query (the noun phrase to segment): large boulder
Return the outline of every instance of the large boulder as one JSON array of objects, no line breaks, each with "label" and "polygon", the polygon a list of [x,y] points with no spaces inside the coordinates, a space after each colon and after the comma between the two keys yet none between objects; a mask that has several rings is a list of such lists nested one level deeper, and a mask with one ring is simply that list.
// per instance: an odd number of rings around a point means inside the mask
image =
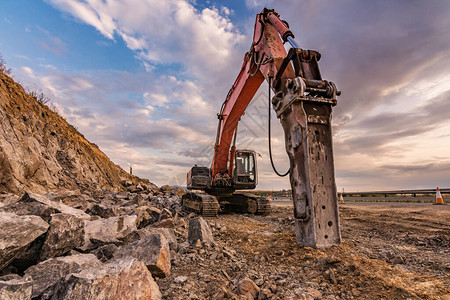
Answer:
[{"label": "large boulder", "polygon": [[30,267],[25,272],[25,277],[31,276],[33,279],[33,290],[32,297],[38,297],[43,291],[57,282],[60,278],[72,273],[77,273],[83,270],[99,266],[102,264],[94,254],[80,254],[78,255],[68,256],[49,259],[38,264]]},{"label": "large boulder", "polygon": [[174,228],[174,219],[172,218],[167,218],[169,219],[164,219],[157,222],[151,225],[152,227],[159,228]]},{"label": "large boulder", "polygon": [[40,217],[47,222],[49,222],[51,215],[60,212],[53,207],[47,205],[39,202],[25,202],[19,201],[14,203],[0,207],[0,212],[7,212],[22,216],[27,215],[32,215]]},{"label": "large boulder", "polygon": [[129,216],[123,216],[113,217],[106,219],[102,219],[91,221],[86,222],[84,227],[85,233],[85,239],[83,247],[81,249],[85,250],[92,249],[108,244],[114,244],[119,245],[123,243],[122,240],[129,234],[137,229],[137,216],[133,215]]},{"label": "large boulder", "polygon": [[161,212],[158,208],[149,206],[139,206],[141,207],[137,207],[132,214],[137,216],[137,227],[139,228],[143,228],[158,221],[160,217]]},{"label": "large boulder", "polygon": [[174,190],[175,189],[168,185],[164,185],[160,187],[160,191],[163,192],[170,192]]},{"label": "large boulder", "polygon": [[188,236],[188,240],[191,245],[195,245],[196,241],[198,240],[209,245],[215,244],[214,239],[210,227],[206,220],[205,220],[201,217],[198,217],[190,219],[189,224]]},{"label": "large boulder", "polygon": [[114,254],[116,251],[118,247],[116,245],[112,244],[108,244],[103,246],[102,246],[90,252],[90,253],[95,255],[101,262],[105,262],[113,258]]},{"label": "large boulder", "polygon": [[22,279],[22,277],[20,275],[13,273],[9,274],[0,276],[0,281],[8,281],[14,279]]},{"label": "large boulder", "polygon": [[75,208],[85,211],[93,201],[96,201],[86,194],[82,194],[79,190],[60,190],[55,193],[51,192],[45,194],[46,197],[53,201],[61,202],[66,205]]},{"label": "large boulder", "polygon": [[64,213],[57,214],[53,214],[49,223],[50,227],[47,233],[40,255],[40,259],[43,260],[53,257],[60,256],[71,250],[82,246],[84,241],[84,221],[70,214]]},{"label": "large boulder", "polygon": [[131,199],[131,201],[129,201],[125,204],[128,206],[130,206],[134,205],[139,207],[140,206],[145,206],[149,203],[145,200],[144,196],[146,196],[147,195],[135,194],[134,195]]},{"label": "large boulder", "polygon": [[176,196],[180,196],[180,197],[184,195],[185,193],[186,195],[186,190],[182,189],[184,188],[176,187],[174,191],[174,192]]},{"label": "large boulder", "polygon": [[64,213],[69,214],[81,219],[85,220],[89,220],[90,216],[81,210],[79,209],[73,208],[62,203],[50,200],[48,197],[41,195],[27,192],[18,202],[8,205],[1,207],[0,211],[10,212],[14,213],[18,215],[34,215],[39,216],[43,219],[48,222],[50,219],[52,214],[59,213]]},{"label": "large boulder", "polygon": [[143,262],[154,276],[161,277],[165,277],[170,275],[171,267],[171,259],[169,245],[163,234],[153,234],[148,236],[147,236],[140,240],[118,248],[114,254],[114,258],[133,257]]},{"label": "large boulder", "polygon": [[31,278],[27,278],[25,279],[14,279],[6,281],[0,281],[0,300],[27,300],[31,299],[32,291],[33,287]]},{"label": "large boulder", "polygon": [[150,227],[147,227],[143,228],[133,232],[126,237],[124,241],[126,244],[134,242],[142,239],[150,235],[155,234],[163,234],[166,239],[168,243],[171,250],[176,250],[177,246],[177,238],[176,238],[174,230],[171,228],[160,228]]},{"label": "large boulder", "polygon": [[166,208],[165,208],[163,209],[162,209],[159,219],[159,221],[166,219],[170,219],[173,218],[172,212]]},{"label": "large boulder", "polygon": [[0,194],[0,207],[11,204],[15,203],[20,200],[20,197],[14,194]]},{"label": "large boulder", "polygon": [[107,205],[103,204],[99,203],[101,204],[95,204],[85,212],[89,214],[89,215],[93,215],[98,216],[102,218],[108,218],[116,216],[119,214],[116,207],[114,206]]},{"label": "large boulder", "polygon": [[[27,252],[32,245],[34,241],[46,233],[49,226],[44,220],[37,216],[21,216],[11,213],[0,212],[0,270],[4,269],[7,266],[15,259],[21,256],[25,252]],[[37,262],[37,257],[34,258]]]},{"label": "large boulder", "polygon": [[245,276],[238,284],[238,291],[241,295],[245,295],[249,297],[246,297],[250,299],[255,299],[258,294],[260,290],[260,289],[250,278],[246,277]]},{"label": "large boulder", "polygon": [[90,208],[86,210],[86,213],[93,216],[98,216],[102,218],[108,218],[123,215],[127,212],[127,209],[119,205],[115,204],[109,203],[107,201],[100,203],[91,205],[91,207]]},{"label": "large boulder", "polygon": [[55,300],[59,299],[72,300],[99,299],[149,299],[156,300],[162,297],[161,293],[151,274],[143,263],[133,258],[124,258],[107,263],[101,266],[85,270],[79,273],[68,275],[62,278],[55,284],[44,292],[41,299],[51,299]]}]

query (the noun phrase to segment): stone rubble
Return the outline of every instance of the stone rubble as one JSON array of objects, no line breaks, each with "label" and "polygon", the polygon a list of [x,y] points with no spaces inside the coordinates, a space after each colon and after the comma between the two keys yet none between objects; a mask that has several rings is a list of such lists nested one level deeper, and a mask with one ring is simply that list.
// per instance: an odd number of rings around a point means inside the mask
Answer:
[{"label": "stone rubble", "polygon": [[[181,210],[179,190],[164,188],[137,194],[129,192],[99,192],[88,194],[63,192],[31,197],[41,199],[27,202],[8,196],[0,196],[8,201],[0,209],[0,299],[255,299],[358,299],[364,297],[363,288],[370,289],[370,280],[382,280],[369,272],[372,263],[368,257],[378,251],[384,265],[378,268],[393,277],[406,271],[407,258],[395,249],[381,251],[345,244],[326,250],[320,250],[296,246],[292,217],[287,210],[274,211],[270,217],[233,214],[207,219]],[[386,287],[378,292],[396,298],[426,298],[427,293],[417,295],[397,287]],[[59,205],[69,206],[78,213],[63,208]],[[351,278],[355,283],[346,283]]]},{"label": "stone rubble", "polygon": [[[11,194],[0,194],[0,299],[85,299],[99,295],[105,299],[131,298],[136,299],[162,299],[157,282],[153,279],[170,276],[172,260],[171,254],[177,251],[180,234],[185,234],[183,241],[187,238],[186,221],[178,219],[179,214],[183,215],[180,204],[180,191],[167,186],[160,189],[142,184],[135,185],[126,181],[127,192],[99,192],[83,194],[78,191],[66,191],[54,192],[43,195],[27,192],[22,197]],[[181,229],[173,230],[176,223]]]}]

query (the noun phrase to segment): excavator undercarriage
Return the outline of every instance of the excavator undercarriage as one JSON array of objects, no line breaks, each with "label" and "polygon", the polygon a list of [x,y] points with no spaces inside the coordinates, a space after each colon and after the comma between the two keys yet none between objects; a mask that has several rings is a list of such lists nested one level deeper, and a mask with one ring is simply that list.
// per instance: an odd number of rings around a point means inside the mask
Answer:
[{"label": "excavator undercarriage", "polygon": [[216,217],[220,209],[219,203],[216,197],[205,193],[197,192],[188,192],[182,196],[182,205],[185,210],[194,212],[205,217]]},{"label": "excavator undercarriage", "polygon": [[218,212],[229,212],[246,213],[260,215],[269,215],[271,208],[270,203],[268,198],[263,196],[258,196],[248,193],[237,192],[230,195],[225,195],[215,196],[207,194],[203,192],[189,192],[182,196],[182,205],[185,210],[194,212],[205,217],[213,217],[217,216]]}]

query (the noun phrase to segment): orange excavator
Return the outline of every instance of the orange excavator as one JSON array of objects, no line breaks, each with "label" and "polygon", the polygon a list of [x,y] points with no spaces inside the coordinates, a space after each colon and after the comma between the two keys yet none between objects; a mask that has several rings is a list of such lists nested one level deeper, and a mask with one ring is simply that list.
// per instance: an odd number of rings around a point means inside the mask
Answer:
[{"label": "orange excavator", "polygon": [[[216,216],[219,210],[230,208],[242,212],[261,214],[269,214],[270,204],[268,199],[240,191],[255,188],[257,183],[257,167],[255,150],[237,150],[235,146],[238,122],[258,89],[265,79],[269,85],[269,98],[284,131],[286,151],[290,161],[290,169],[282,175],[275,168],[271,154],[270,123],[270,104],[269,109],[269,150],[272,167],[279,176],[290,175],[294,210],[297,243],[316,248],[326,248],[339,244],[341,240],[338,214],[332,143],[331,120],[332,107],[336,105],[336,96],[341,95],[334,83],[322,79],[318,65],[321,55],[317,51],[301,49],[287,23],[281,20],[279,16],[274,10],[265,8],[256,18],[253,40],[249,52],[245,53],[243,65],[218,114],[219,121],[214,149],[214,155],[211,167],[194,166],[187,175],[187,187],[190,191],[183,196],[182,202],[185,209],[194,211],[207,217]],[[289,43],[291,47],[287,53],[283,43]],[[270,99],[271,90],[275,95]]]}]

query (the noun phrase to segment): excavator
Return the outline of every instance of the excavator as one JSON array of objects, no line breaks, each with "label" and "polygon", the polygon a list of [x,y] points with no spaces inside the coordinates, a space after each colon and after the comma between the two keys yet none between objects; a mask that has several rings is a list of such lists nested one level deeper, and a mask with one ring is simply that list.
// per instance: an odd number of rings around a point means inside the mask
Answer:
[{"label": "excavator", "polygon": [[[341,95],[334,83],[322,79],[318,64],[321,55],[318,51],[301,49],[287,23],[272,9],[265,8],[256,17],[253,39],[250,49],[245,55],[242,67],[221,108],[217,115],[219,119],[211,167],[193,166],[187,175],[187,187],[190,191],[181,198],[184,209],[196,212],[206,217],[215,217],[220,210],[229,208],[243,213],[266,214],[270,213],[270,204],[267,198],[242,191],[256,188],[257,182],[257,170],[256,151],[247,149],[236,150],[236,141],[238,122],[263,81],[267,81],[269,85],[269,100],[284,131],[285,146],[290,162],[289,170],[283,175],[276,170],[272,157],[270,131],[270,103],[269,108],[269,150],[272,167],[279,176],[289,175],[292,192],[294,218],[297,244],[317,248],[328,248],[341,242],[333,157],[331,122],[332,107],[337,104],[336,96]],[[287,53],[284,43],[288,43],[291,47]]]}]

